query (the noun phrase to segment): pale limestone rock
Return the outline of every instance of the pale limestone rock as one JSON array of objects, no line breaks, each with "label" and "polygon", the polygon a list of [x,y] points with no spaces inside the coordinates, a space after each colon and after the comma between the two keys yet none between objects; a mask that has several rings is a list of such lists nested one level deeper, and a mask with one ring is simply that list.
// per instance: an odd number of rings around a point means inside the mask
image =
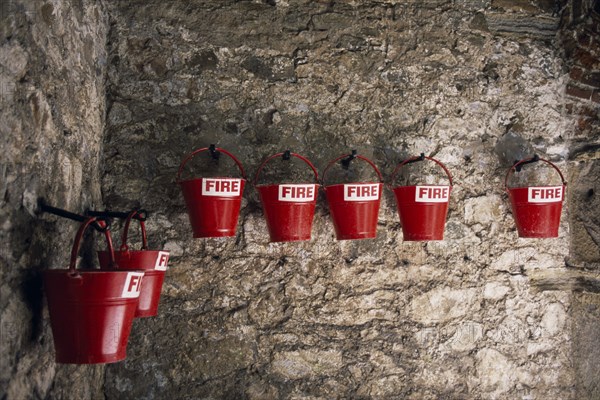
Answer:
[{"label": "pale limestone rock", "polygon": [[342,356],[341,352],[333,350],[322,351],[318,350],[302,350],[298,351],[279,353],[275,354],[272,365],[273,372],[288,379],[299,379],[304,378],[310,375],[330,375],[335,373],[341,366],[342,360]]},{"label": "pale limestone rock", "polygon": [[393,397],[398,397],[401,393],[404,386],[401,376],[397,375],[390,375],[375,379],[367,382],[358,389],[357,394],[363,396],[367,396],[371,398],[381,400]]},{"label": "pale limestone rock", "polygon": [[315,316],[315,320],[325,318],[329,323],[337,325],[346,326],[361,325],[374,320],[383,320],[392,321],[396,318],[391,306],[396,296],[393,292],[380,290],[371,294],[341,299],[327,303]]},{"label": "pale limestone rock", "polygon": [[453,289],[446,287],[434,289],[416,298],[410,303],[411,317],[415,320],[424,324],[441,323],[464,316],[479,309],[480,306],[477,300],[477,289]]},{"label": "pale limestone rock", "polygon": [[515,366],[505,355],[494,349],[490,348],[484,348],[478,352],[476,356],[477,362],[477,375],[480,381],[481,389],[485,392],[497,395],[508,392],[513,387],[516,376]]},{"label": "pale limestone rock", "polygon": [[465,321],[458,325],[454,334],[448,341],[448,343],[452,350],[457,351],[470,351],[477,347],[477,346],[483,337],[484,326],[479,323],[469,321]]},{"label": "pale limestone rock", "polygon": [[464,202],[465,221],[469,224],[479,223],[484,225],[488,225],[493,222],[501,221],[504,210],[500,196],[494,195],[488,195],[479,197],[467,199]]},{"label": "pale limestone rock", "polygon": [[567,315],[565,311],[563,306],[559,303],[550,303],[545,309],[541,322],[541,326],[544,330],[545,334],[549,336],[554,336],[562,332],[563,332],[567,318]]},{"label": "pale limestone rock", "polygon": [[497,282],[491,282],[486,284],[484,288],[483,295],[485,299],[494,300],[499,300],[505,297],[508,292],[510,291],[510,287],[501,284]]}]

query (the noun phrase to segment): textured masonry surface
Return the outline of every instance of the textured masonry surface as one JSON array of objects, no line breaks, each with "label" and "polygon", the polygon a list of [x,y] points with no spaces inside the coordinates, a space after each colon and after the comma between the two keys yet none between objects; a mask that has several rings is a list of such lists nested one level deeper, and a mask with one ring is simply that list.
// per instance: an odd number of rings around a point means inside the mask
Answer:
[{"label": "textured masonry surface", "polygon": [[[598,105],[596,91],[598,12],[589,1],[558,2],[509,0],[316,2],[308,1],[196,1],[14,2],[3,8],[0,71],[2,90],[0,189],[1,262],[0,305],[2,333],[0,398],[228,398],[233,399],[430,398],[569,399],[598,397],[598,275],[600,234],[598,216]],[[329,160],[354,148],[375,161],[387,180],[398,160],[424,151],[448,165],[455,180],[444,242],[404,243],[392,194],[385,188],[376,240],[336,242],[324,197],[319,197],[311,242],[270,245],[257,193],[247,184],[236,238],[194,240],[175,175],[183,155],[213,142],[240,157],[250,178],[267,155],[289,148],[310,158],[321,172]],[[142,205],[153,213],[147,224],[151,246],[172,251],[158,317],[134,321],[127,361],[107,367],[54,365],[52,339],[38,271],[64,267],[75,225],[34,213],[38,196],[77,212],[91,206],[124,209]],[[535,152],[556,162],[568,177],[567,200],[558,239],[518,239],[503,186],[504,173],[513,160]],[[275,161],[265,170],[264,181],[312,178],[305,165]],[[219,176],[238,174],[234,164],[223,157],[217,165],[201,154],[185,173]],[[438,169],[415,163],[397,181],[434,183],[446,179]],[[349,171],[335,170],[326,179],[335,182],[374,178],[367,166],[354,161]],[[551,171],[535,165],[516,175],[515,182],[559,182]],[[94,259],[92,239],[83,258]]]}]

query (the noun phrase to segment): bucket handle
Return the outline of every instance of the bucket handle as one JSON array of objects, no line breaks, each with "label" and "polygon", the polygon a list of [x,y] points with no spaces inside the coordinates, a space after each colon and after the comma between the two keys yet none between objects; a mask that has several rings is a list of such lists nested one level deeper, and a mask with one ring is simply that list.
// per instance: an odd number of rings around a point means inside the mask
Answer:
[{"label": "bucket handle", "polygon": [[[77,276],[79,275],[76,268],[77,257],[82,239],[84,234],[87,229],[91,224],[96,223],[102,227],[106,225],[105,221],[98,219],[94,217],[90,217],[85,220],[80,226],[76,235],[75,240],[72,247],[70,263],[69,268],[69,275],[73,276]],[[110,232],[107,228],[104,232],[105,237],[107,242],[107,246],[110,257],[109,269],[114,269],[116,266],[114,251]]]},{"label": "bucket handle", "polygon": [[318,173],[316,169],[312,163],[306,158],[296,153],[291,152],[288,150],[284,152],[277,153],[267,158],[259,167],[256,173],[253,183],[256,185],[258,181],[259,176],[261,172],[267,163],[273,159],[281,156],[284,157],[284,160],[289,160],[289,157],[292,156],[298,158],[306,163],[312,170],[315,176],[315,181],[318,185],[319,182]]},{"label": "bucket handle", "polygon": [[213,156],[219,152],[223,153],[230,157],[235,162],[239,169],[243,178],[246,179],[246,175],[241,163],[233,154],[222,148],[217,148],[212,145],[209,147],[200,148],[195,150],[186,157],[182,162],[178,170],[176,180],[179,184],[181,181],[180,177],[186,164],[197,154],[205,151],[210,150]]},{"label": "bucket handle", "polygon": [[148,248],[147,237],[145,225],[145,219],[148,217],[144,215],[141,215],[146,213],[142,210],[134,209],[127,216],[123,230],[120,251],[125,252],[129,252],[129,247],[127,244],[128,232],[131,221],[135,216],[140,216],[139,220],[142,238],[142,246],[141,250],[147,250]]},{"label": "bucket handle", "polygon": [[508,190],[508,180],[510,176],[513,171],[520,171],[520,167],[525,164],[533,163],[538,161],[542,161],[548,164],[557,171],[561,179],[563,186],[566,186],[567,184],[562,173],[558,167],[554,164],[548,160],[540,158],[536,155],[532,156],[534,157],[523,159],[515,163],[507,172],[505,179],[505,190],[509,191]]},{"label": "bucket handle", "polygon": [[331,161],[329,163],[324,170],[322,174],[322,180],[325,185],[325,175],[328,170],[338,161],[342,160],[342,164],[346,160],[346,164],[343,165],[348,165],[350,161],[356,158],[360,159],[366,162],[374,169],[377,174],[380,183],[384,182],[383,181],[383,177],[380,171],[374,163],[368,158],[358,154],[354,151],[350,154],[346,154],[342,155]]},{"label": "bucket handle", "polygon": [[424,159],[430,160],[436,163],[443,169],[447,176],[449,180],[451,186],[453,186],[453,182],[452,175],[444,164],[433,157],[426,156],[422,152],[420,156],[414,156],[407,159],[398,164],[394,170],[390,178],[392,183],[394,178],[399,170],[401,168],[405,165],[411,163],[426,160]]}]

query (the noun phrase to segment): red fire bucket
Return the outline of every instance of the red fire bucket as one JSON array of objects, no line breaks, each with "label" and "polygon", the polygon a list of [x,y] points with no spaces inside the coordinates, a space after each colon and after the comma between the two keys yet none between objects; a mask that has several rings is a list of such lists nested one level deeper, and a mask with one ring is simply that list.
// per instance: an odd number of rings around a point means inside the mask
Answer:
[{"label": "red fire bucket", "polygon": [[[549,161],[535,156],[533,158],[525,159],[518,162],[508,170],[505,179],[505,188],[508,193],[511,203],[512,211],[517,227],[519,237],[526,238],[549,238],[558,236],[558,232],[563,202],[567,184],[561,172],[556,165]],[[509,177],[513,171],[520,169],[519,166],[536,161],[542,161],[548,164],[557,171],[562,181],[562,185],[554,186],[517,187],[513,188],[508,188],[508,181]]]},{"label": "red fire bucket", "polygon": [[[245,172],[240,161],[232,154],[221,148],[201,148],[192,152],[182,161],[177,174],[177,181],[181,187],[188,211],[194,238],[235,236],[241,203],[242,195],[246,180]],[[180,178],[186,163],[199,153],[210,149],[214,152],[221,152],[232,158],[240,170],[242,178],[220,177],[196,178],[189,180],[181,180]]]},{"label": "red fire bucket", "polygon": [[287,184],[257,185],[258,178],[263,168],[270,160],[288,154],[304,161],[312,170],[315,176],[315,182],[318,182],[318,174],[316,169],[310,161],[299,154],[283,152],[272,155],[261,164],[256,174],[254,181],[260,196],[270,236],[270,242],[284,242],[310,240],[319,184]]},{"label": "red fire bucket", "polygon": [[[61,363],[85,364],[108,363],[124,360],[126,356],[126,347],[139,297],[143,271],[97,270],[76,270],[76,263],[80,242],[87,227],[97,219],[89,217],[79,228],[72,249],[69,269],[51,270],[44,271],[43,275],[56,354],[56,362]],[[110,234],[107,230],[105,234],[112,267],[114,267],[114,256]]]},{"label": "red fire bucket", "polygon": [[326,185],[325,191],[336,234],[337,240],[342,240],[375,238],[383,184],[383,179],[379,170],[373,162],[367,158],[353,153],[343,155],[331,161],[324,170],[322,179],[325,180],[325,175],[331,166],[339,161],[348,162],[354,158],[360,159],[368,163],[375,170],[380,182],[362,182]]},{"label": "red fire bucket", "polygon": [[392,179],[401,167],[410,163],[427,159],[433,161],[443,168],[449,179],[449,185],[435,185],[401,186],[392,189],[395,195],[405,241],[420,241],[443,240],[444,231],[450,195],[452,188],[452,176],[443,163],[431,157],[427,157],[423,155],[410,158],[400,163],[392,174]]},{"label": "red fire bucket", "polygon": [[[135,317],[149,317],[157,315],[160,296],[170,253],[166,251],[148,250],[147,238],[143,213],[135,210],[128,215],[123,230],[122,239],[122,243],[119,251],[114,252],[115,260],[120,270],[144,270],[144,277],[137,307]],[[142,237],[142,250],[129,250],[127,243],[128,230],[130,225],[131,219],[137,216],[139,219]],[[110,251],[98,251],[98,255],[101,268],[106,269],[110,264]]]}]

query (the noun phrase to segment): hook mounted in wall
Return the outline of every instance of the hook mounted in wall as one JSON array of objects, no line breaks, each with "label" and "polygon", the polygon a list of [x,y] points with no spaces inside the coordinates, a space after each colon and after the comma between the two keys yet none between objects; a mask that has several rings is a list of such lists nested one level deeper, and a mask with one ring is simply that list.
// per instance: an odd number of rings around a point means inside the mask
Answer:
[{"label": "hook mounted in wall", "polygon": [[341,161],[342,168],[346,170],[349,168],[350,164],[357,156],[357,150],[354,149],[350,152],[352,153],[343,159]]},{"label": "hook mounted in wall", "polygon": [[218,162],[220,157],[220,153],[216,148],[215,144],[210,144],[209,149],[209,153],[212,159],[216,162]]},{"label": "hook mounted in wall", "polygon": [[150,214],[144,209],[135,208],[130,211],[125,212],[119,211],[110,211],[106,210],[104,211],[86,210],[86,216],[90,216],[104,218],[110,218],[127,219],[132,212],[136,212],[132,218],[142,222],[146,221]]},{"label": "hook mounted in wall", "polygon": [[413,157],[400,163],[404,165],[409,164],[416,162],[423,161],[425,160],[425,155],[424,153],[420,153],[420,155],[418,156]]},{"label": "hook mounted in wall", "polygon": [[532,158],[529,159],[524,161],[516,160],[514,161],[513,166],[514,167],[516,172],[520,172],[522,168],[525,164],[534,163],[540,161],[539,155],[535,154],[534,154]]},{"label": "hook mounted in wall", "polygon": [[[44,198],[38,198],[38,209],[40,213],[47,213],[55,215],[64,218],[79,222],[85,222],[88,218],[88,217],[68,211],[63,209],[48,205]],[[109,230],[112,221],[110,217],[106,216],[103,216],[93,221],[90,225],[101,234]]]}]

